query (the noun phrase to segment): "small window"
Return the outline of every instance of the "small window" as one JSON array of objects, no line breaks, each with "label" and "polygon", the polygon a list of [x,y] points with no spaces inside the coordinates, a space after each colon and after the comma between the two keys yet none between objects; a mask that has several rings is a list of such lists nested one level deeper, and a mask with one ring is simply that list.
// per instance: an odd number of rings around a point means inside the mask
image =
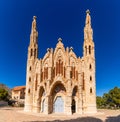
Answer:
[{"label": "small window", "polygon": [[31,67],[30,65],[29,71],[31,71]]},{"label": "small window", "polygon": [[31,82],[31,77],[29,77],[29,82]]},{"label": "small window", "polygon": [[29,87],[28,92],[30,95],[30,89]]},{"label": "small window", "polygon": [[90,81],[92,81],[92,76],[90,76]]},{"label": "small window", "polygon": [[72,78],[72,71],[70,71],[70,78]]},{"label": "small window", "polygon": [[34,51],[34,55],[36,58],[36,48]]},{"label": "small window", "polygon": [[90,63],[89,67],[90,71],[92,69],[92,65]]},{"label": "small window", "polygon": [[34,55],[33,54],[33,50],[31,48],[31,52],[30,56]]},{"label": "small window", "polygon": [[87,55],[87,46],[85,46],[85,55]]},{"label": "small window", "polygon": [[92,93],[92,88],[90,88],[90,93]]},{"label": "small window", "polygon": [[89,46],[89,54],[91,54],[91,46]]}]

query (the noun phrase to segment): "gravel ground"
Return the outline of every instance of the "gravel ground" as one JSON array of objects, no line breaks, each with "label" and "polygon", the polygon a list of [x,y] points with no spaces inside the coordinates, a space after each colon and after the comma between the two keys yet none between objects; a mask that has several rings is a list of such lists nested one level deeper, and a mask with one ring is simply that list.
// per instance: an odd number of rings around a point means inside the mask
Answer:
[{"label": "gravel ground", "polygon": [[120,110],[98,110],[98,113],[94,115],[81,115],[83,116],[77,115],[68,116],[66,115],[57,115],[53,114],[49,115],[45,115],[37,113],[38,114],[34,113],[27,113],[23,112],[23,108],[6,107],[1,107],[0,110],[0,122],[51,122],[49,121],[56,122],[120,122]]}]

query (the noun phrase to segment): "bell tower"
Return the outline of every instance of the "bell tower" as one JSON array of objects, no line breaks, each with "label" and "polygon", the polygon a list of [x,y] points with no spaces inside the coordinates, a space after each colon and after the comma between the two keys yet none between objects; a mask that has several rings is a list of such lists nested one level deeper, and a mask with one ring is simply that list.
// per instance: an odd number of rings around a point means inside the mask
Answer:
[{"label": "bell tower", "polygon": [[25,102],[25,106],[24,110],[27,111],[32,111],[33,95],[33,86],[34,82],[33,84],[34,78],[34,64],[38,57],[38,34],[36,24],[36,16],[33,17],[33,18],[31,30],[30,39],[30,43],[28,49],[28,55],[27,64],[26,79],[26,89]]},{"label": "bell tower", "polygon": [[86,107],[84,108],[87,114],[88,113],[92,113],[90,112],[96,113],[96,87],[95,72],[95,56],[94,54],[95,52],[93,38],[93,31],[91,25],[91,19],[90,12],[88,9],[86,12],[86,17],[84,31],[84,38],[83,51],[83,55],[84,63],[83,61],[84,69],[83,67],[84,71],[83,69],[84,79],[83,77],[85,90],[84,94],[85,92],[85,98],[86,98],[84,102]]}]

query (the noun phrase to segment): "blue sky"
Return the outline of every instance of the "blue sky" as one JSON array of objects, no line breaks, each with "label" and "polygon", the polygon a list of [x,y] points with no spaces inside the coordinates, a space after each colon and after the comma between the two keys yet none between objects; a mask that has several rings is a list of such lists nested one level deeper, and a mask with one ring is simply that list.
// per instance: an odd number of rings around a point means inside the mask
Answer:
[{"label": "blue sky", "polygon": [[94,35],[96,62],[96,87],[97,95],[101,95],[105,92],[108,92],[108,90],[116,86],[120,87],[120,27],[120,1],[118,0],[58,0],[18,0],[20,1],[12,0],[0,0],[0,82],[5,84],[11,88],[18,85],[25,85],[26,81],[26,70],[27,52],[30,36],[32,18],[35,14],[37,17],[37,24],[39,35],[39,58],[42,58],[46,52],[46,50],[49,46],[55,48],[58,38],[61,37],[66,48],[72,46],[77,56],[82,57],[83,47],[83,43],[84,39],[83,36],[83,32],[85,21],[86,11],[88,8],[91,12],[92,24]]}]

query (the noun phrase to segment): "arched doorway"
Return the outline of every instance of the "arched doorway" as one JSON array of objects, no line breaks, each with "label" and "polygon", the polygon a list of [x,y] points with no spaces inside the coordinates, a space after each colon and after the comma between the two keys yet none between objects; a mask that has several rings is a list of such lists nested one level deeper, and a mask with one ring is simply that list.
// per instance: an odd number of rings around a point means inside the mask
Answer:
[{"label": "arched doorway", "polygon": [[39,94],[39,100],[40,112],[43,112],[41,113],[45,112],[45,91],[43,87],[40,87]]},{"label": "arched doorway", "polygon": [[76,101],[78,94],[78,88],[79,87],[75,86],[72,93],[72,99],[71,108],[72,114],[75,113],[76,113],[77,106],[76,105]]},{"label": "arched doorway", "polygon": [[74,99],[72,99],[72,104],[71,108],[72,110],[72,114],[75,113],[76,113],[76,103]]},{"label": "arched doorway", "polygon": [[66,90],[64,86],[61,82],[56,82],[53,86],[52,90],[51,88],[51,93],[50,93],[52,97],[52,101],[51,99],[52,103],[51,101],[52,112],[55,113],[64,113],[64,105],[65,101],[64,96],[66,92]]},{"label": "arched doorway", "polygon": [[63,113],[64,111],[64,102],[61,96],[58,96],[55,101],[53,107],[53,112],[56,113]]}]

